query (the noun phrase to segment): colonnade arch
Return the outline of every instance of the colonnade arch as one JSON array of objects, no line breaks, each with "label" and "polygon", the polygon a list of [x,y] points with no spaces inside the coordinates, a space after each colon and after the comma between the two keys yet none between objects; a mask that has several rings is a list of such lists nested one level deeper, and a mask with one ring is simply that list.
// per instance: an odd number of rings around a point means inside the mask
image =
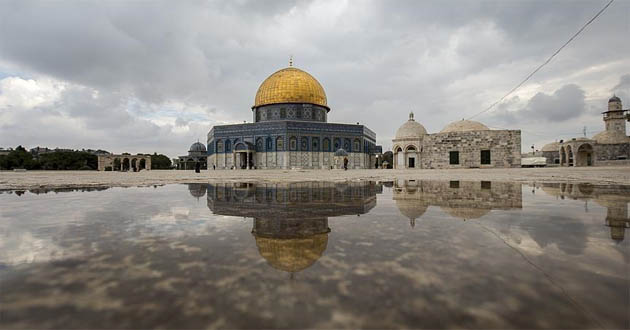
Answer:
[{"label": "colonnade arch", "polygon": [[396,145],[393,148],[394,152],[393,157],[393,166],[395,169],[416,168],[421,167],[421,149],[414,144],[408,144],[403,147]]},{"label": "colonnade arch", "polygon": [[593,166],[595,162],[593,144],[589,142],[575,142],[571,143],[567,143],[559,147],[560,162],[560,166],[575,166],[579,167],[588,166]]},{"label": "colonnade arch", "polygon": [[151,170],[151,155],[120,155],[110,154],[108,155],[98,155],[98,171],[123,171],[136,172],[142,170]]}]

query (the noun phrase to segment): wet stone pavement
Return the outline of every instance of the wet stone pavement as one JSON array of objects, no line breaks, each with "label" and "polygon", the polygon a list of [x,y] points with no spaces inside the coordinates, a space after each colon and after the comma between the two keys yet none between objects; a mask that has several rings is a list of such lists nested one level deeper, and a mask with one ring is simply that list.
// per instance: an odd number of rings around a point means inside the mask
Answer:
[{"label": "wet stone pavement", "polygon": [[0,328],[496,328],[630,328],[630,221],[628,215],[630,186],[600,186],[588,184],[523,184],[501,182],[433,181],[403,180],[394,182],[356,182],[182,184],[148,187],[13,191],[0,191]]}]

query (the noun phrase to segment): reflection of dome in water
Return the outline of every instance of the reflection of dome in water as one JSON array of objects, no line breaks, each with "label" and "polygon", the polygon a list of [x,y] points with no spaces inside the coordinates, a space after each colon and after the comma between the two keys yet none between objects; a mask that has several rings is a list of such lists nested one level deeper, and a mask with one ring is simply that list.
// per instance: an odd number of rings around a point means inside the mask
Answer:
[{"label": "reflection of dome in water", "polygon": [[397,207],[402,215],[406,217],[411,220],[415,220],[419,218],[427,211],[428,205],[423,204],[419,203],[421,200],[410,200],[398,199],[395,201]]},{"label": "reflection of dome in water", "polygon": [[196,198],[200,198],[206,195],[207,186],[204,184],[198,183],[190,183],[192,184],[188,184],[188,188],[191,195]]},{"label": "reflection of dome in water", "polygon": [[563,193],[559,184],[548,185],[544,184],[543,185],[541,188],[547,195],[558,197],[563,195]]},{"label": "reflection of dome in water", "polygon": [[489,213],[490,209],[486,209],[469,207],[441,207],[442,210],[448,214],[454,217],[466,220],[475,219],[479,218]]},{"label": "reflection of dome in water", "polygon": [[321,233],[310,236],[299,238],[289,238],[285,239],[261,237],[254,235],[260,255],[273,267],[279,270],[293,273],[301,271],[309,267],[313,264],[321,257],[327,246],[328,237],[328,233]]}]

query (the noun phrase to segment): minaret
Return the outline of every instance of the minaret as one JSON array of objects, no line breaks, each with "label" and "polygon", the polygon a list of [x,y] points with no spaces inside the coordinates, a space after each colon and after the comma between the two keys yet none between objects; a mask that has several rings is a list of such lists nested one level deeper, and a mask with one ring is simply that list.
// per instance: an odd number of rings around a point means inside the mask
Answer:
[{"label": "minaret", "polygon": [[602,113],[606,131],[613,136],[618,136],[624,140],[626,136],[626,119],[620,98],[615,95],[609,99],[608,104],[608,111]]}]

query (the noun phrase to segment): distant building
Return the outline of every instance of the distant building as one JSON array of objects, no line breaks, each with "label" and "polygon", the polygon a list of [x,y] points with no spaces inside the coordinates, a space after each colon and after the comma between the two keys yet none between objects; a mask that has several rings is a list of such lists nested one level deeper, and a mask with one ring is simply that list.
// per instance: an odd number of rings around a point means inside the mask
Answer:
[{"label": "distant building", "polygon": [[200,163],[200,169],[207,169],[207,157],[208,159],[207,151],[205,145],[199,142],[194,142],[190,147],[187,156],[179,156],[177,160],[174,162],[177,169],[180,170],[194,170],[196,167],[196,163]]},{"label": "distant building", "polygon": [[543,147],[543,154],[547,159],[547,164],[558,164],[561,166],[594,166],[617,165],[630,165],[630,138],[626,134],[626,123],[630,118],[627,114],[628,110],[623,110],[621,99],[614,95],[608,102],[608,110],[602,113],[605,126],[605,130],[597,134],[591,138],[582,137],[578,137],[548,144]]},{"label": "distant building", "polygon": [[424,126],[414,120],[414,114],[410,112],[409,119],[397,131],[393,143],[393,168],[398,169],[464,168],[515,167],[521,166],[521,130],[492,130],[481,123],[469,120],[462,120],[451,123],[438,133],[428,134]]},{"label": "distant building", "polygon": [[136,172],[142,170],[151,170],[151,156],[140,154],[136,155],[124,154],[102,154],[97,156],[98,158],[98,171],[107,171]]}]

